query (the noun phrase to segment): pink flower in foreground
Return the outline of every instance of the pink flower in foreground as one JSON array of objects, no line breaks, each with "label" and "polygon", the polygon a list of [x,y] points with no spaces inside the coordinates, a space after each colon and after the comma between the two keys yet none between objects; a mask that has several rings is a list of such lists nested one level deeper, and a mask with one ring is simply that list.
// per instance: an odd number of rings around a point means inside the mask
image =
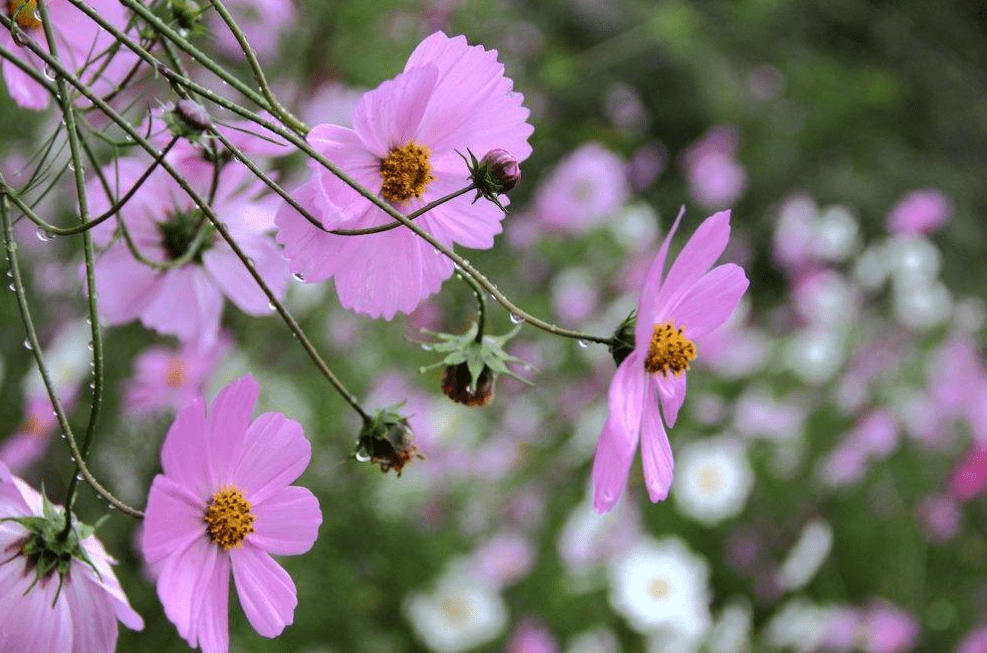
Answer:
[{"label": "pink flower in foreground", "polygon": [[[468,171],[457,151],[466,154],[468,149],[479,157],[496,147],[509,151],[520,163],[532,153],[527,140],[533,129],[526,121],[528,114],[495,52],[468,45],[464,37],[449,38],[439,31],[425,39],[412,54],[403,73],[365,94],[353,112],[353,129],[330,125],[317,125],[307,137],[311,144],[355,179],[406,214],[468,185]],[[293,270],[311,283],[333,277],[340,302],[349,309],[375,317],[392,318],[397,312],[410,313],[424,298],[436,292],[453,271],[453,263],[405,227],[360,237],[330,235],[316,228],[286,203],[277,214],[278,241],[283,244]],[[393,219],[326,170],[312,162],[312,177],[293,194],[296,200],[321,221],[325,229],[362,228],[392,223]],[[416,223],[445,245],[458,244],[473,248],[489,249],[500,230],[503,213],[491,201],[472,203],[471,193],[445,203],[417,219]]]},{"label": "pink flower in foreground", "polygon": [[[186,263],[162,270],[138,262],[123,238],[115,235],[115,221],[110,220],[93,229],[95,242],[108,248],[97,257],[96,266],[99,310],[110,325],[123,324],[139,318],[146,327],[208,348],[217,340],[225,297],[246,313],[260,316],[272,313],[270,302],[238,257],[207,221],[199,233],[196,226],[205,217],[165,171],[159,166],[120,211],[120,216],[142,256],[158,263],[169,263],[187,256],[193,250]],[[212,208],[278,298],[283,297],[290,278],[287,263],[269,234],[274,196],[263,196],[264,189],[243,166],[226,164],[220,171]],[[181,147],[173,162],[202,197],[210,197],[214,165],[194,160]],[[123,196],[147,169],[148,161],[134,158],[120,158],[105,171],[116,196]],[[90,207],[96,216],[113,205],[98,179],[89,183]]]},{"label": "pink flower in foreground", "polygon": [[[137,59],[127,48],[109,49],[115,41],[111,35],[65,0],[50,0],[45,4],[55,34],[59,57],[67,68],[79,74],[98,95],[104,95],[113,88],[114,81],[120,82]],[[2,72],[10,96],[22,107],[40,110],[49,105],[49,93],[36,81],[6,57],[2,63]],[[0,5],[0,12],[14,19],[21,31],[46,51],[48,47],[35,0],[7,0]],[[116,0],[88,0],[87,4],[113,25],[121,29],[126,28],[129,12]],[[25,47],[18,46],[9,30],[0,28],[0,45],[15,53],[23,61],[40,71],[44,70],[45,63]],[[98,80],[91,79],[96,72],[101,72]]]},{"label": "pink flower in foreground", "polygon": [[228,602],[231,570],[242,607],[255,631],[266,637],[276,637],[292,620],[297,600],[294,582],[270,555],[298,555],[312,548],[322,519],[317,499],[308,489],[289,485],[308,465],[312,449],[299,424],[278,413],[266,413],[251,421],[259,387],[249,375],[223,388],[207,411],[202,397],[180,411],[164,440],[161,457],[164,474],[156,475],[149,494],[141,546],[148,565],[160,571],[156,588],[166,613],[190,647],[200,646],[204,653],[225,653],[229,648]]},{"label": "pink flower in foreground", "polygon": [[[111,567],[115,562],[89,528],[75,522],[74,532],[69,538],[76,550],[69,562],[51,567],[39,577],[45,558],[24,552],[27,545],[36,550],[42,540],[38,535],[15,519],[45,517],[64,526],[64,516],[60,507],[49,504],[46,511],[40,494],[18,478],[11,475],[7,467],[0,462],[0,549],[3,553],[3,561],[0,565],[0,651],[42,653],[112,653],[117,645],[117,619],[132,630],[143,630],[143,620],[131,607]],[[81,561],[77,555],[88,556],[88,562]]]},{"label": "pink flower in foreground", "polygon": [[594,507],[597,512],[607,512],[616,504],[624,487],[640,439],[645,482],[652,502],[665,499],[672,479],[673,461],[664,423],[673,426],[686,395],[686,372],[702,346],[704,337],[725,322],[736,308],[749,283],[742,269],[732,263],[711,268],[726,247],[729,237],[729,210],[708,217],[688,241],[665,276],[663,270],[670,243],[681,219],[680,214],[659,250],[640,292],[636,318],[634,349],[620,364],[610,386],[607,417],[597,448],[593,467]]}]

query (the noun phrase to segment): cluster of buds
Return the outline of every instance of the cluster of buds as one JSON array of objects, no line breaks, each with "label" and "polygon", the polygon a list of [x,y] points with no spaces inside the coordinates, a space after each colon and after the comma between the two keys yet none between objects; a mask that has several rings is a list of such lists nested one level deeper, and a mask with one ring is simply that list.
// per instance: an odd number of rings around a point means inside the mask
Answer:
[{"label": "cluster of buds", "polygon": [[400,477],[403,468],[415,458],[423,458],[414,442],[414,437],[407,418],[395,411],[399,406],[379,410],[365,421],[359,435],[353,457],[359,462],[369,462],[379,466],[382,472],[386,473],[393,468]]},{"label": "cluster of buds", "polygon": [[479,325],[474,323],[465,334],[455,335],[425,331],[439,340],[428,345],[432,350],[447,354],[439,363],[421,368],[421,372],[439,367],[444,367],[442,390],[452,400],[472,407],[486,405],[493,399],[497,374],[506,374],[523,382],[529,383],[509,370],[507,363],[524,363],[521,360],[506,353],[502,347],[521,330],[519,325],[503,336],[484,336],[479,333]]},{"label": "cluster of buds", "polygon": [[520,178],[520,172],[519,165],[515,157],[505,150],[501,149],[492,149],[478,161],[475,155],[467,148],[468,158],[461,153],[457,152],[463,159],[467,166],[476,191],[474,203],[482,197],[494,203],[503,210],[507,211],[499,202],[498,195],[507,193],[514,188]]}]

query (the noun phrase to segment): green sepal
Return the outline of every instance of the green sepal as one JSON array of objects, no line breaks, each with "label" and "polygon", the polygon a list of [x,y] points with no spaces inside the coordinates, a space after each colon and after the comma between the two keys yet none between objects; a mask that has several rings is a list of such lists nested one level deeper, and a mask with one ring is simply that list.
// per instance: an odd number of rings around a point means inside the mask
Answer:
[{"label": "green sepal", "polygon": [[471,377],[470,390],[475,393],[479,378],[485,368],[498,375],[507,375],[529,385],[533,385],[530,381],[514,373],[508,368],[507,364],[522,364],[529,367],[526,362],[505,352],[503,347],[519,333],[522,325],[518,325],[506,333],[499,336],[485,335],[477,341],[478,324],[474,323],[464,334],[454,335],[422,329],[422,331],[438,340],[426,344],[434,351],[447,354],[443,359],[436,363],[420,368],[421,373],[431,369],[458,365],[465,362]]}]

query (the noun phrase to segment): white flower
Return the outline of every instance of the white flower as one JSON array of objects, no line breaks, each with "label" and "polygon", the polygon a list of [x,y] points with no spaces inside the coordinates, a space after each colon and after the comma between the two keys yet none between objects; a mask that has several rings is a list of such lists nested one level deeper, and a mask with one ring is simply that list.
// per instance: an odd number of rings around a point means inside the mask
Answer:
[{"label": "white flower", "polygon": [[776,581],[779,586],[788,590],[801,589],[814,577],[818,570],[830,553],[833,542],[833,534],[832,527],[826,522],[820,519],[816,519],[806,524],[803,528],[799,538],[782,564],[777,574]]},{"label": "white flower", "polygon": [[406,615],[415,631],[430,649],[439,653],[458,653],[488,642],[499,636],[507,624],[508,616],[507,609],[502,597],[485,582],[471,576],[453,565],[430,594],[411,594],[405,605]]},{"label": "white flower", "polygon": [[856,218],[847,207],[840,205],[834,205],[823,210],[816,221],[813,248],[820,259],[832,261],[840,261],[844,260],[853,253],[857,246],[859,229]]},{"label": "white flower", "polygon": [[709,571],[707,561],[690,552],[682,540],[673,537],[658,541],[647,539],[638,542],[612,563],[610,571],[611,584],[610,601],[615,611],[626,618],[633,629],[645,634],[654,634],[662,630],[672,630],[687,638],[697,639],[706,631],[711,620],[709,609]]},{"label": "white flower", "polygon": [[752,626],[752,609],[745,599],[729,602],[721,611],[718,619],[711,629],[706,642],[706,652],[711,653],[745,653],[750,650],[750,641]]},{"label": "white flower", "polygon": [[737,442],[723,438],[688,443],[677,453],[677,467],[673,486],[676,505],[682,513],[698,521],[711,525],[738,514],[743,508],[752,487],[754,478],[743,447]]},{"label": "white flower", "polygon": [[801,653],[813,653],[825,642],[829,621],[829,612],[825,609],[811,604],[802,599],[792,599],[775,614],[765,628],[764,637],[770,645],[782,649],[799,651]]},{"label": "white flower", "polygon": [[[71,393],[75,391],[90,371],[92,359],[91,340],[92,336],[91,329],[84,320],[77,320],[62,327],[44,353],[46,366],[56,390],[61,394]],[[47,391],[40,373],[25,376],[25,395],[47,394]]]},{"label": "white flower", "polygon": [[796,332],[788,342],[785,353],[789,369],[804,381],[811,384],[821,384],[832,379],[843,363],[845,356],[843,335],[833,330],[809,327]]},{"label": "white flower", "polygon": [[590,630],[581,633],[572,638],[566,650],[566,653],[620,653],[620,643],[615,633],[611,630],[601,627]]}]

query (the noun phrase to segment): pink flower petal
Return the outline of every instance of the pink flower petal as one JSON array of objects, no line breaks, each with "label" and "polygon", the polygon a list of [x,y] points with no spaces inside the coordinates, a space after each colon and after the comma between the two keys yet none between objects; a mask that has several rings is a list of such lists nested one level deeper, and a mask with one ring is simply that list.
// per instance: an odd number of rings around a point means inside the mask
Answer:
[{"label": "pink flower petal", "polygon": [[654,376],[662,408],[662,413],[669,428],[674,426],[679,411],[684,402],[686,394],[686,384],[687,372],[677,376],[666,377],[660,374]]},{"label": "pink flower petal", "polygon": [[667,496],[673,478],[673,458],[668,438],[657,407],[653,402],[646,400],[642,420],[641,445],[645,484],[650,498],[653,503],[664,500]]},{"label": "pink flower petal", "polygon": [[124,243],[120,243],[98,257],[95,264],[97,299],[99,310],[110,325],[122,324],[136,319],[156,296],[159,281],[162,273],[137,261]]},{"label": "pink flower petal", "polygon": [[200,397],[182,409],[176,417],[165,438],[162,448],[161,459],[164,472],[174,483],[192,491],[195,496],[207,499],[215,490],[209,456],[205,454],[203,444],[206,440],[210,427],[205,414],[205,401]]},{"label": "pink flower petal", "polygon": [[73,616],[73,653],[110,653],[115,650],[118,632],[118,628],[114,611],[108,597],[101,587],[82,574],[70,574],[65,580],[60,601],[65,600],[69,611]]},{"label": "pink flower petal", "polygon": [[392,148],[406,145],[413,141],[434,88],[438,71],[434,65],[425,65],[400,74],[391,80],[383,82],[375,89],[365,94],[354,109],[353,120],[354,128],[370,151],[382,160]]},{"label": "pink flower petal", "polygon": [[186,487],[177,483],[170,476],[158,475],[154,479],[149,493],[142,537],[142,551],[147,562],[153,565],[161,561],[175,552],[191,545],[194,540],[207,537],[203,524],[207,499],[193,496]]},{"label": "pink flower petal", "polygon": [[2,63],[2,73],[10,95],[18,105],[24,108],[36,110],[41,110],[47,107],[50,96],[43,86],[8,59],[4,59]]},{"label": "pink flower petal", "polygon": [[658,300],[664,274],[664,268],[671,242],[685,213],[684,207],[682,207],[662,243],[656,256],[647,273],[639,295],[638,312],[635,331],[636,342],[641,346],[645,343],[650,341],[653,328],[656,323]]},{"label": "pink flower petal", "polygon": [[258,505],[285,488],[301,474],[308,465],[311,455],[311,446],[298,423],[279,413],[265,413],[258,417],[248,428],[240,446],[241,453],[230,474],[231,482],[241,483],[247,500]]},{"label": "pink flower petal", "polygon": [[[223,245],[209,249],[203,256],[203,264],[224,294],[244,312],[254,315],[269,315],[272,311],[270,301],[243,263],[231,250]],[[257,270],[279,300],[283,298],[288,285],[289,271],[287,262],[281,255],[273,243],[265,238],[249,237],[237,241],[250,258],[254,261]]]},{"label": "pink flower petal", "polygon": [[203,653],[229,653],[229,619],[228,614],[230,573],[231,567],[230,554],[220,553],[211,576],[204,585],[201,604],[195,618],[193,637],[198,640],[198,644]]},{"label": "pink flower petal", "polygon": [[608,399],[608,414],[597,448],[593,469],[594,491],[594,509],[600,513],[607,512],[614,506],[622,493],[637,445],[641,426],[641,419],[648,377],[644,371],[642,359],[635,352],[625,359],[618,369],[611,383]]},{"label": "pink flower petal", "polygon": [[213,343],[218,335],[223,302],[222,295],[205,270],[200,265],[190,264],[165,273],[159,282],[160,288],[158,294],[141,314],[142,321],[147,327],[165,334],[174,335],[184,342],[200,342],[205,345]]},{"label": "pink flower petal", "polygon": [[[259,391],[258,383],[249,374],[232,382],[220,391],[209,408],[208,417],[209,427],[200,444],[207,436],[212,475],[210,484],[214,491],[225,485],[239,482],[248,483],[236,470],[241,458],[249,455],[252,444],[250,433],[253,426],[251,420]],[[271,455],[271,450],[267,450],[267,455]]]},{"label": "pink flower petal", "polygon": [[659,316],[659,321],[672,317],[678,325],[685,327],[685,336],[696,341],[721,326],[734,312],[749,284],[742,268],[733,264],[726,264],[717,267],[705,274],[690,288],[679,296],[681,301],[669,307],[666,315]]},{"label": "pink flower petal", "polygon": [[297,605],[295,585],[285,570],[272,559],[270,555],[248,543],[243,547],[231,551],[234,578],[237,592],[242,607],[250,623],[259,634],[266,637],[275,637],[281,633],[285,626],[292,623],[294,610]]},{"label": "pink flower petal", "polygon": [[167,616],[175,625],[179,633],[193,648],[197,646],[198,627],[207,595],[216,590],[211,586],[217,583],[214,572],[219,560],[228,561],[228,555],[221,553],[219,547],[206,536],[197,539],[184,550],[176,551],[166,558],[157,583],[157,593]]},{"label": "pink flower petal", "polygon": [[252,509],[256,517],[254,525],[256,531],[250,535],[250,543],[268,553],[278,555],[297,555],[307,552],[313,545],[317,537],[322,518],[318,500],[308,489],[295,486],[289,486],[268,497],[264,501],[254,505]]},{"label": "pink flower petal", "polygon": [[[658,311],[675,303],[679,296],[691,288],[712,266],[722,254],[728,242],[730,233],[730,211],[720,211],[703,221],[675,259],[661,288],[657,301]],[[657,321],[662,321],[660,316]]]}]

